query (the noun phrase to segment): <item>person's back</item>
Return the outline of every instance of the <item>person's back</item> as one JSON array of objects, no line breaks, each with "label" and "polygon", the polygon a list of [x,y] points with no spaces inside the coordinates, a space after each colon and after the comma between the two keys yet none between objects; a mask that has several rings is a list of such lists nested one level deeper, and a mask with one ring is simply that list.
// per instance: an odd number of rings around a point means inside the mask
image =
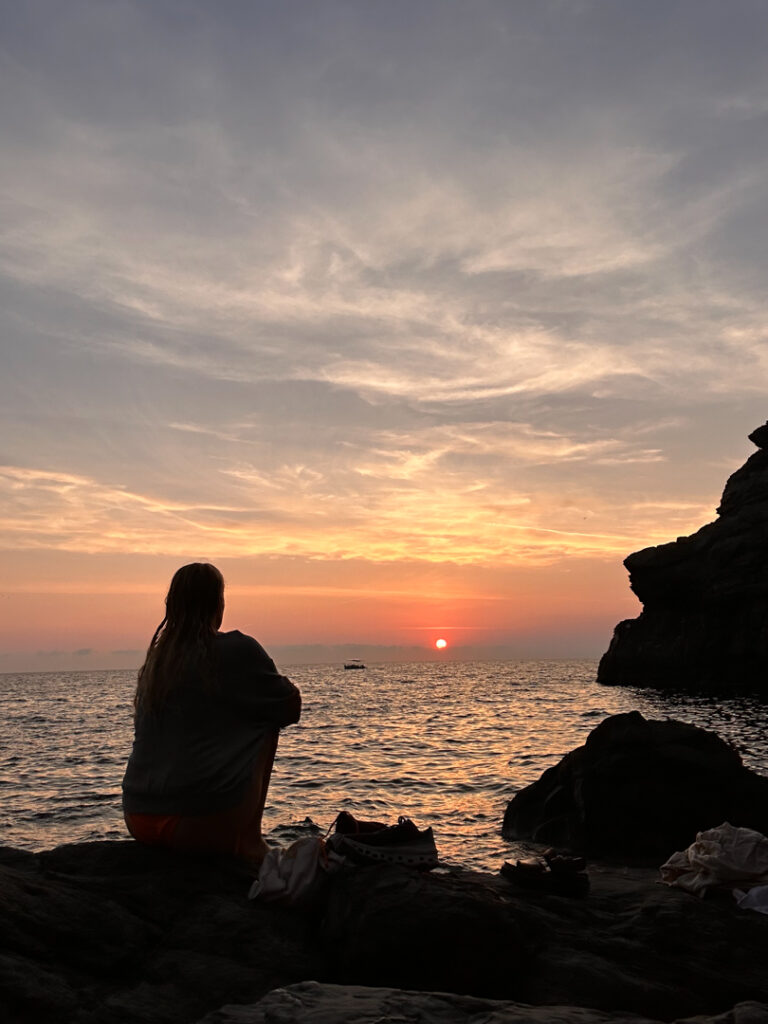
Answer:
[{"label": "person's back", "polygon": [[261,837],[261,820],[279,729],[298,720],[302,706],[298,689],[275,669],[275,665],[257,641],[237,631],[218,633],[223,611],[223,580],[215,567],[195,563],[176,572],[166,601],[167,615],[154,637],[140,673],[135,702],[135,739],[123,782],[123,803],[128,830],[140,841],[179,848],[235,853],[257,863],[266,848]]}]

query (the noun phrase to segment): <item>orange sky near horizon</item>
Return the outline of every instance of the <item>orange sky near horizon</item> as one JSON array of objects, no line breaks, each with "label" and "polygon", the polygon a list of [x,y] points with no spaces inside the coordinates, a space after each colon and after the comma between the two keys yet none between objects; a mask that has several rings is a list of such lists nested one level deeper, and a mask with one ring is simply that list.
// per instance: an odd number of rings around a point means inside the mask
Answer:
[{"label": "orange sky near horizon", "polygon": [[[239,628],[256,636],[278,659],[284,648],[319,645],[329,648],[328,661],[339,655],[330,648],[345,647],[351,657],[355,648],[381,646],[380,660],[397,660],[424,655],[463,659],[506,654],[511,657],[594,656],[608,643],[614,621],[637,614],[640,607],[626,585],[626,572],[613,560],[571,559],[545,567],[500,568],[365,562],[279,565],[268,559],[252,563],[216,558],[227,582],[224,628]],[[1,594],[0,664],[4,670],[136,666],[163,611],[164,595],[175,561],[143,557],[143,567],[132,566],[129,580],[122,580],[119,565],[100,555],[96,572],[89,555],[90,572],[82,577],[67,576]],[[318,650],[290,651],[290,661],[326,660]],[[435,653],[434,640],[441,636],[448,640],[448,651]],[[68,561],[77,568],[79,559],[73,554]]]},{"label": "orange sky near horizon", "polygon": [[[544,438],[533,438],[533,468],[550,465],[555,474],[516,496],[472,465],[440,474],[439,460],[407,477],[379,475],[378,489],[328,493],[328,478],[317,472],[313,477],[326,494],[309,487],[293,495],[275,485],[266,526],[219,516],[214,508],[134,494],[125,486],[108,491],[62,473],[4,473],[13,483],[13,514],[0,517],[1,532],[17,546],[4,554],[3,617],[0,627],[0,665],[6,672],[27,668],[135,667],[162,615],[164,594],[174,570],[188,560],[212,561],[220,567],[228,584],[224,628],[239,628],[293,660],[326,660],[339,656],[336,648],[380,648],[380,658],[438,656],[443,658],[597,656],[607,647],[615,622],[640,612],[621,563],[625,553],[700,525],[712,507],[651,497],[646,473],[639,473],[620,499],[598,496],[593,479],[601,470],[599,453],[586,458]],[[264,500],[262,488],[253,482],[239,497],[242,511]],[[439,634],[449,641],[448,651],[436,653],[433,643]]]}]

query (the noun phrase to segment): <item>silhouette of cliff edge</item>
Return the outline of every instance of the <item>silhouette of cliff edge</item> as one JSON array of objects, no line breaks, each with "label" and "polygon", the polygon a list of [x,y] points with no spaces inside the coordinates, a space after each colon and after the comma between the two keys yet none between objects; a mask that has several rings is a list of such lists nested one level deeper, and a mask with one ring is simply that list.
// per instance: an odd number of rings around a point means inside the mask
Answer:
[{"label": "silhouette of cliff edge", "polygon": [[598,683],[702,691],[720,695],[753,693],[768,700],[768,421],[748,435],[758,449],[727,481],[715,521],[704,526],[691,536],[629,554],[624,563],[630,574],[630,586],[644,606],[638,618],[620,622],[615,628],[611,644],[598,665]]}]

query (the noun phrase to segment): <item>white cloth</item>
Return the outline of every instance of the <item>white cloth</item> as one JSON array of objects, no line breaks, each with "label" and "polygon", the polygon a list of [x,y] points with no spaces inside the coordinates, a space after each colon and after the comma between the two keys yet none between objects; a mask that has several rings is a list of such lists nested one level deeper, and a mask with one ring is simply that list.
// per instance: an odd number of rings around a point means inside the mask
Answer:
[{"label": "white cloth", "polygon": [[261,866],[258,877],[253,883],[249,892],[249,898],[275,902],[297,903],[311,894],[317,884],[321,883],[325,876],[337,870],[346,863],[345,858],[329,849],[322,837],[308,836],[299,839],[286,848],[274,847],[269,850]]},{"label": "white cloth", "polygon": [[677,886],[697,895],[701,895],[709,888],[746,888],[768,882],[768,837],[750,829],[735,827],[726,822],[721,825],[697,834],[695,842],[684,851],[676,852],[660,868],[662,879],[667,884]]}]

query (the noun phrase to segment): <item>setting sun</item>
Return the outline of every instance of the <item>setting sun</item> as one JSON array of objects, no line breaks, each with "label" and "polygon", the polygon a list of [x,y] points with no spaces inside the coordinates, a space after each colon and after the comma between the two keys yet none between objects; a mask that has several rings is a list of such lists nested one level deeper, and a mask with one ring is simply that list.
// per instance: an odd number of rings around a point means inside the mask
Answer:
[{"label": "setting sun", "polygon": [[435,647],[441,650],[447,647],[447,641],[442,638],[435,640]]}]

